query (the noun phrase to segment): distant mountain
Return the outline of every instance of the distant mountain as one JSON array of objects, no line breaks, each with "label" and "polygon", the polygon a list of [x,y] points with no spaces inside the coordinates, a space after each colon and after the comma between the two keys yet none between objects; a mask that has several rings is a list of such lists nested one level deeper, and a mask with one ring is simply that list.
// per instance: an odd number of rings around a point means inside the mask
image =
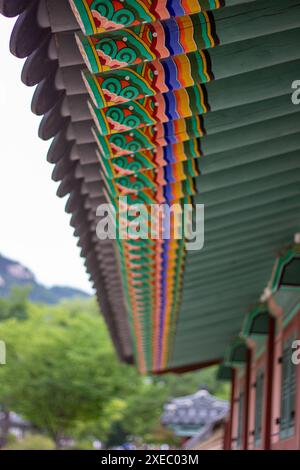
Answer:
[{"label": "distant mountain", "polygon": [[78,289],[64,286],[55,286],[48,288],[39,283],[36,279],[34,275],[29,269],[18,262],[5,257],[0,254],[0,297],[5,297],[9,295],[12,287],[17,286],[26,286],[30,285],[32,289],[29,296],[30,300],[37,302],[41,302],[50,304],[54,304],[64,299],[68,299],[77,297],[84,298],[88,298],[91,296],[85,292]]}]

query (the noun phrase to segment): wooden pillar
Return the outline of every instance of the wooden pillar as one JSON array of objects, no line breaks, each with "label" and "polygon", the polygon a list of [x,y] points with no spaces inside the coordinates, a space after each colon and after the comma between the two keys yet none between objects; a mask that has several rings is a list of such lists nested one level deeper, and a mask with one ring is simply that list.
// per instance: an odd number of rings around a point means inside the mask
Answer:
[{"label": "wooden pillar", "polygon": [[264,402],[263,428],[263,450],[270,450],[271,448],[272,419],[273,392],[274,363],[274,354],[276,326],[276,321],[274,317],[270,314],[269,321],[269,327],[267,344],[266,361],[266,371],[265,375],[266,379],[265,385]]},{"label": "wooden pillar", "polygon": [[247,355],[245,375],[245,382],[244,397],[243,430],[243,450],[248,450],[249,430],[249,406],[250,398],[251,376],[252,351],[249,347],[247,350]]},{"label": "wooden pillar", "polygon": [[223,450],[228,450],[229,440],[229,420],[227,420],[226,422],[225,420],[224,427],[223,444]]},{"label": "wooden pillar", "polygon": [[227,449],[225,450],[232,450],[232,441],[233,435],[232,437],[233,429],[234,410],[235,408],[235,398],[236,378],[236,372],[235,368],[232,368],[231,379],[231,391],[230,406],[230,410],[228,426],[227,433]]}]

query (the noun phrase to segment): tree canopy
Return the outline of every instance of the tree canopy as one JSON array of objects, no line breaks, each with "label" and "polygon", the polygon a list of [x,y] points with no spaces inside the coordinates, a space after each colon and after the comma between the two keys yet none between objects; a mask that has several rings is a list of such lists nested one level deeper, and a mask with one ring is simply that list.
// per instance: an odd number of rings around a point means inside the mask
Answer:
[{"label": "tree canopy", "polygon": [[103,319],[99,314],[94,300],[76,300],[64,302],[56,306],[52,306],[32,303],[19,293],[15,293],[12,299],[0,301],[0,339],[5,340],[7,352],[7,365],[0,368],[0,403],[4,409],[13,410],[32,423],[37,430],[49,436],[58,444],[63,436],[73,436],[78,439],[97,438],[103,441],[111,442],[138,437],[144,441],[153,441],[160,432],[159,420],[163,404],[171,397],[195,392],[204,382],[211,387],[212,392],[224,392],[214,378],[214,372],[210,371],[187,374],[181,379],[170,374],[159,378],[140,376],[134,367],[121,364],[116,356]]}]

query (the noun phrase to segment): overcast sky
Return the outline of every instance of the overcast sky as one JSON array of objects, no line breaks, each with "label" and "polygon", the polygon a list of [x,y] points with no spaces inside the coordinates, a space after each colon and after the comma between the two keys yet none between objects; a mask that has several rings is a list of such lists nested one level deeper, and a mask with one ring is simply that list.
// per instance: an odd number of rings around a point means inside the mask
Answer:
[{"label": "overcast sky", "polygon": [[72,229],[69,225],[69,217],[64,211],[66,200],[57,198],[56,194],[57,184],[50,180],[53,166],[46,162],[46,155],[50,142],[44,142],[38,138],[38,128],[41,117],[31,114],[30,105],[34,89],[26,87],[20,80],[23,61],[12,56],[9,51],[9,39],[14,20],[0,16],[0,122],[1,126],[0,145],[0,253],[24,263],[34,273],[39,281],[49,286],[55,284],[72,286],[87,290],[91,290],[76,244],[77,240],[72,236]]}]

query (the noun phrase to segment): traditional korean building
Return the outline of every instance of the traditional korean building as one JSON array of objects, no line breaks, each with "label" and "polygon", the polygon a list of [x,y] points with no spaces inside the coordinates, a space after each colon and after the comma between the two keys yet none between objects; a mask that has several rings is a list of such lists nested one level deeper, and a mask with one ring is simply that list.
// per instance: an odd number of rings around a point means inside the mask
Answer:
[{"label": "traditional korean building", "polygon": [[177,398],[172,400],[164,406],[164,410],[161,419],[162,424],[170,429],[179,437],[184,439],[184,448],[189,449],[193,449],[203,445],[214,443],[212,447],[216,448],[216,443],[219,450],[223,445],[223,432],[220,431],[228,414],[229,404],[225,400],[221,400],[213,396],[206,390],[200,390],[192,395]]},{"label": "traditional korean building", "polygon": [[[231,409],[224,440],[225,449],[259,449],[300,448],[300,372],[295,341],[300,337],[300,162],[299,82],[300,78],[300,5],[298,0],[57,0],[0,0],[0,12],[9,17],[17,17],[10,41],[11,53],[20,58],[26,58],[21,78],[25,85],[34,87],[31,111],[42,117],[38,137],[50,141],[47,159],[53,166],[53,179],[60,182],[57,196],[68,196],[65,212],[72,214],[71,225],[120,360],[134,364],[144,373],[182,372],[220,363],[220,377],[232,382]],[[96,208],[108,201],[119,216],[121,196],[126,196],[129,207],[141,202],[148,208],[155,204],[205,204],[205,240],[203,249],[187,251],[185,238],[162,238],[162,227],[156,226],[155,237],[101,240],[96,231],[100,218]],[[119,217],[118,229],[126,223]]]}]

